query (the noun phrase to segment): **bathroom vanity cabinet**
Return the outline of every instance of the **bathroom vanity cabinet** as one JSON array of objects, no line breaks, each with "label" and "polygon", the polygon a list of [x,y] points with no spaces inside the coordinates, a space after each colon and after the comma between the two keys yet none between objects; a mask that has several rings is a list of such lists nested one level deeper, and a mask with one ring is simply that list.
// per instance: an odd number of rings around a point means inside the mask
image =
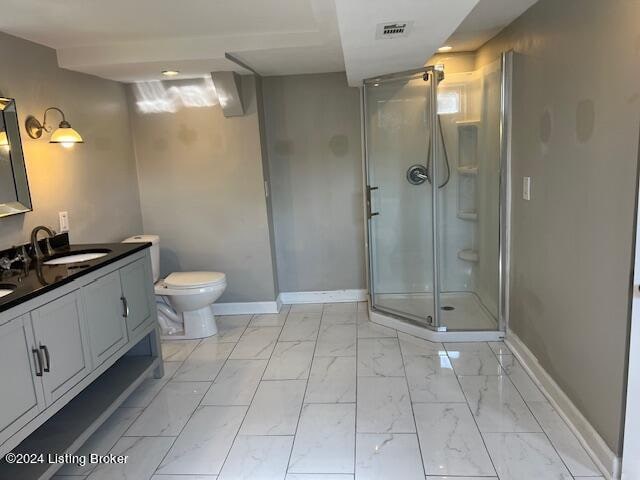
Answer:
[{"label": "bathroom vanity cabinet", "polygon": [[[0,377],[2,381],[0,400],[0,458],[9,452],[40,450],[50,448],[53,453],[73,453],[145,377],[163,375],[149,249],[132,246],[133,252],[89,272],[0,313]],[[55,472],[56,466],[43,465],[26,474],[30,466],[0,463],[0,478],[46,478]],[[73,414],[64,408],[73,402]],[[46,443],[49,435],[53,444]]]}]

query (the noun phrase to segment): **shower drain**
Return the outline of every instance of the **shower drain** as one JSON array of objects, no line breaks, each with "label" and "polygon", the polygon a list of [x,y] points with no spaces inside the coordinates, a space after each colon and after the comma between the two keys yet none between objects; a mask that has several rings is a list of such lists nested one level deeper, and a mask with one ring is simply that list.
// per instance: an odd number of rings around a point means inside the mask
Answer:
[{"label": "shower drain", "polygon": [[442,305],[441,310],[448,311],[452,311],[456,308],[452,306],[443,306]]}]

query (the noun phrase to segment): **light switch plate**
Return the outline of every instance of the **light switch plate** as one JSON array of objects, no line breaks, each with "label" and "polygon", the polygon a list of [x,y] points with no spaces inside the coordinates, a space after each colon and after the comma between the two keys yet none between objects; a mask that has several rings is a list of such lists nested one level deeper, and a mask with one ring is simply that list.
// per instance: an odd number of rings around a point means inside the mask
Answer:
[{"label": "light switch plate", "polygon": [[531,177],[523,177],[522,198],[525,200],[529,201],[531,198]]},{"label": "light switch plate", "polygon": [[61,233],[64,232],[68,232],[69,230],[69,223],[68,212],[66,211],[63,211],[59,212],[59,228]]}]

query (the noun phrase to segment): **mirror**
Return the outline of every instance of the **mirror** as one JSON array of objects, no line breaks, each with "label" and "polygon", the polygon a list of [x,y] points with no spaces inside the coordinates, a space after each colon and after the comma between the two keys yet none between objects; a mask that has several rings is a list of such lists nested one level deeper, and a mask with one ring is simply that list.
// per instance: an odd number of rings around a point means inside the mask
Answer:
[{"label": "mirror", "polygon": [[0,217],[24,213],[32,210],[32,206],[20,136],[18,118],[14,99],[0,97]]}]

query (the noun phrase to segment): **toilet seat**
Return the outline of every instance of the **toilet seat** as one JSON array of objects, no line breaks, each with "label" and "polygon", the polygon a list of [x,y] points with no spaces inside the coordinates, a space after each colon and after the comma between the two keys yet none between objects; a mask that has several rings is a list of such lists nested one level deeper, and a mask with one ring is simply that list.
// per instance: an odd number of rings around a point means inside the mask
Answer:
[{"label": "toilet seat", "polygon": [[218,272],[175,272],[170,274],[164,279],[159,280],[154,286],[155,295],[168,296],[173,296],[194,295],[204,293],[210,293],[226,289],[226,274]]},{"label": "toilet seat", "polygon": [[187,296],[200,294],[205,293],[212,293],[218,291],[222,291],[226,288],[226,284],[214,286],[201,287],[195,288],[186,288],[178,289],[169,287],[161,280],[154,285],[154,294],[162,296]]},{"label": "toilet seat", "polygon": [[197,288],[218,286],[226,284],[226,274],[219,272],[195,271],[189,272],[175,272],[170,274],[164,279],[164,283],[168,288],[175,289],[190,289]]}]

